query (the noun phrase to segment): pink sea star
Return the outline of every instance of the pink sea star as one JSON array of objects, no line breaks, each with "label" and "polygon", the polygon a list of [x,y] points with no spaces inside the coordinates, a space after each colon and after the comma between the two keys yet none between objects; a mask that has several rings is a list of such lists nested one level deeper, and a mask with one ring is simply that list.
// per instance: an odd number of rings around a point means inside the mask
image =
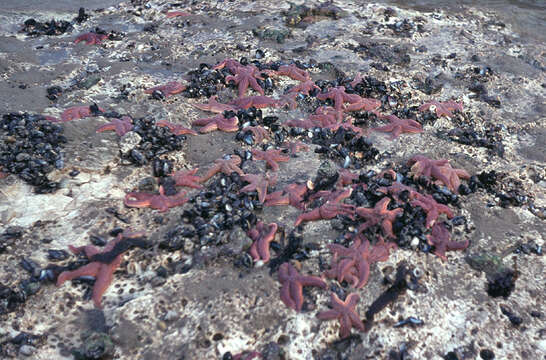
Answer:
[{"label": "pink sea star", "polygon": [[358,294],[354,293],[348,295],[345,301],[341,301],[333,291],[331,294],[331,302],[332,310],[329,310],[318,313],[317,316],[320,320],[329,320],[338,319],[340,323],[340,327],[339,334],[341,338],[349,337],[352,326],[361,331],[364,331],[364,325],[356,312],[356,306],[360,298],[359,298]]},{"label": "pink sea star", "polygon": [[326,289],[327,285],[323,280],[316,276],[305,276],[300,274],[292,264],[285,262],[279,267],[278,278],[282,284],[280,298],[286,306],[300,312],[303,305],[303,286],[314,286]]}]

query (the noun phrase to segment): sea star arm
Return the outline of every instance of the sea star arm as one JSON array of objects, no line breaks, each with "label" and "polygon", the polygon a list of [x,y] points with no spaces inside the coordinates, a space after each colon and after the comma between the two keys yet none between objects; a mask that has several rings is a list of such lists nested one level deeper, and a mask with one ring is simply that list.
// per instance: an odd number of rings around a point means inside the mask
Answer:
[{"label": "sea star arm", "polygon": [[97,45],[101,43],[102,41],[108,37],[106,34],[99,34],[92,32],[88,32],[90,33],[85,33],[80,35],[75,39],[74,43],[78,43],[83,41],[88,45]]},{"label": "sea star arm", "polygon": [[166,127],[175,135],[182,135],[184,134],[197,135],[197,132],[191,129],[182,126],[181,124],[177,124],[171,123],[165,120],[161,120],[156,123],[156,125],[162,127]]},{"label": "sea star arm", "polygon": [[114,130],[118,136],[123,136],[128,132],[132,130],[133,126],[131,117],[124,116],[120,119],[114,118],[111,122],[103,125],[97,128],[96,132],[102,132],[107,131]]},{"label": "sea star arm", "polygon": [[279,166],[277,162],[285,162],[290,160],[290,157],[282,155],[283,149],[274,149],[263,151],[257,149],[253,149],[252,154],[256,160],[265,160],[268,166],[274,171],[279,170]]},{"label": "sea star arm", "polygon": [[169,97],[171,95],[177,94],[185,90],[186,86],[178,82],[174,81],[165,84],[150,88],[145,90],[144,93],[148,94],[152,94],[156,91],[160,91],[165,97]]},{"label": "sea star arm", "polygon": [[267,263],[270,259],[270,252],[269,247],[271,242],[274,240],[278,227],[277,223],[272,223],[267,225],[262,222],[258,222],[255,228],[248,232],[249,237],[251,237],[254,241],[249,250],[249,252],[254,261],[261,260]]},{"label": "sea star arm", "polygon": [[179,171],[175,172],[171,175],[175,180],[175,186],[181,186],[199,189],[203,187],[200,183],[201,182],[201,178],[195,175],[199,168],[194,168],[196,169],[185,171]]},{"label": "sea star arm", "polygon": [[235,172],[241,176],[245,173],[238,167],[241,163],[241,159],[238,155],[233,155],[228,159],[219,159],[215,160],[215,165],[212,166],[202,178],[201,176],[201,182],[205,182],[217,173],[221,172],[229,176],[233,172]]},{"label": "sea star arm", "polygon": [[268,186],[271,186],[276,184],[277,179],[276,175],[271,176],[267,174],[265,175],[260,175],[248,174],[241,177],[245,181],[250,183],[244,187],[239,190],[243,192],[257,191],[259,200],[263,204],[265,200],[267,195],[267,190]]},{"label": "sea star arm", "polygon": [[202,104],[192,104],[192,106],[198,109],[205,111],[221,114],[225,112],[226,111],[237,111],[237,108],[231,105],[227,104],[219,103],[217,100],[217,95],[210,97],[208,103]]},{"label": "sea star arm", "polygon": [[217,130],[221,130],[227,132],[234,132],[238,130],[238,120],[235,116],[231,118],[227,119],[222,115],[216,115],[218,116],[208,118],[204,118],[196,120],[191,124],[198,126],[204,126],[198,131],[202,133],[206,133]]}]

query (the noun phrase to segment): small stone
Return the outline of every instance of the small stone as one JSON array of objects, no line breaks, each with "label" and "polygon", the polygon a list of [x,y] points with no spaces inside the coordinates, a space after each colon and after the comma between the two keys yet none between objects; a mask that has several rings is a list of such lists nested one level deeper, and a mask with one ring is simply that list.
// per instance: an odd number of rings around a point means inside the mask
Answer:
[{"label": "small stone", "polygon": [[35,352],[36,348],[32,346],[28,345],[22,345],[19,350],[19,353],[22,355],[26,356],[30,356]]},{"label": "small stone", "polygon": [[411,247],[415,249],[416,248],[418,247],[420,241],[418,237],[413,237],[411,243],[410,242]]},{"label": "small stone", "polygon": [[138,133],[131,131],[129,132],[128,132],[120,138],[119,143],[120,150],[122,154],[122,155],[127,156],[133,148],[137,146],[140,142],[141,141],[141,137]]},{"label": "small stone", "polygon": [[488,349],[484,349],[480,351],[480,355],[481,359],[487,360],[491,360],[495,358],[494,352]]},{"label": "small stone", "polygon": [[168,321],[167,322],[176,320],[179,316],[178,312],[177,312],[173,310],[169,310],[165,315],[164,317],[164,321]]}]

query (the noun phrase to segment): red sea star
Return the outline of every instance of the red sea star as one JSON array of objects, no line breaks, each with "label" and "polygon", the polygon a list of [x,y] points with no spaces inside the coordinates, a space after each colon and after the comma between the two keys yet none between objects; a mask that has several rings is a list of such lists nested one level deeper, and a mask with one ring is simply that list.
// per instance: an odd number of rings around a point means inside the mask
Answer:
[{"label": "red sea star", "polygon": [[215,165],[209,169],[205,175],[201,178],[201,182],[205,182],[217,173],[221,172],[227,175],[229,175],[234,172],[243,177],[244,173],[239,167],[241,163],[241,158],[236,155],[232,155],[226,159],[219,159],[215,160]]},{"label": "red sea star", "polygon": [[444,184],[451,190],[457,192],[460,184],[459,178],[469,179],[470,175],[463,169],[456,169],[452,168],[447,159],[438,160],[434,160],[421,155],[415,155],[409,160],[408,165],[411,165],[411,174],[415,177],[424,176],[428,178],[433,177]]},{"label": "red sea star", "polygon": [[235,74],[237,68],[242,67],[244,66],[241,63],[234,59],[227,58],[213,67],[214,70],[223,69],[225,66],[231,73]]},{"label": "red sea star", "polygon": [[187,134],[196,135],[198,134],[194,130],[183,127],[181,124],[174,124],[169,122],[165,120],[161,120],[156,123],[156,125],[162,127],[166,127],[175,135],[180,135]]},{"label": "red sea star", "polygon": [[357,235],[352,245],[348,248],[342,246],[338,244],[331,244],[328,246],[330,250],[334,255],[332,263],[331,269],[325,273],[328,278],[337,278],[338,282],[347,281],[353,287],[359,289],[366,285],[369,277],[370,269],[370,265],[375,262],[384,261],[388,259],[390,248],[396,248],[396,244],[392,243],[386,243],[380,236],[380,241],[370,249],[370,242],[361,235]]},{"label": "red sea star", "polygon": [[261,126],[249,126],[242,129],[244,132],[249,131],[252,133],[253,137],[254,143],[258,144],[262,143],[264,139],[269,139],[269,134],[267,130]]},{"label": "red sea star", "polygon": [[437,203],[431,195],[423,195],[414,191],[416,198],[409,203],[413,206],[419,206],[427,213],[426,222],[426,227],[429,228],[434,225],[434,224],[441,213],[446,214],[449,219],[453,218],[454,215],[447,205]]},{"label": "red sea star", "polygon": [[279,267],[278,278],[282,284],[280,298],[286,306],[300,312],[303,305],[303,286],[316,286],[325,289],[327,288],[327,284],[323,280],[316,276],[305,276],[300,274],[292,264],[285,262]]},{"label": "red sea star", "polygon": [[248,231],[247,235],[254,241],[249,250],[250,254],[255,261],[262,260],[264,263],[269,261],[270,257],[270,252],[269,248],[270,244],[275,238],[275,234],[278,228],[277,224],[273,223],[267,225],[261,221],[259,221],[254,228]]},{"label": "red sea star", "polygon": [[165,212],[170,208],[182,205],[188,201],[189,199],[185,197],[186,192],[182,191],[172,196],[168,196],[164,195],[164,190],[161,185],[159,188],[159,194],[148,193],[131,192],[125,195],[124,204],[129,207],[145,208],[148,207],[159,210],[159,212]]},{"label": "red sea star", "polygon": [[344,204],[340,202],[351,195],[352,189],[348,189],[343,191],[337,191],[329,193],[328,200],[324,204],[317,208],[316,208],[309,212],[300,214],[295,223],[294,226],[298,226],[301,222],[306,221],[324,220],[331,219],[339,215],[345,215],[353,219],[355,209],[354,205]]},{"label": "red sea star", "polygon": [[381,101],[375,99],[369,98],[362,98],[355,102],[350,104],[345,107],[345,111],[358,111],[362,110],[367,111],[371,111],[375,110],[381,106]]},{"label": "red sea star", "polygon": [[286,76],[290,77],[291,79],[296,80],[303,82],[310,80],[310,76],[308,72],[304,70],[299,68],[294,64],[289,64],[291,65],[283,65],[279,67],[279,70],[275,71],[268,71],[268,73],[277,75]]},{"label": "red sea star", "polygon": [[231,105],[220,103],[217,100],[217,96],[212,96],[209,100],[209,102],[204,104],[192,104],[192,106],[201,110],[220,114],[225,112],[226,111],[237,111],[237,108]]},{"label": "red sea star", "polygon": [[178,11],[169,11],[171,12],[166,12],[166,14],[165,14],[167,18],[170,18],[184,16],[189,16],[193,14],[191,14],[186,12]]},{"label": "red sea star", "polygon": [[272,175],[266,174],[265,176],[262,174],[258,175],[252,174],[248,174],[241,177],[243,180],[250,183],[239,190],[243,192],[257,191],[260,203],[264,203],[265,199],[266,199],[268,186],[275,186],[277,179],[276,175]]},{"label": "red sea star", "polygon": [[261,95],[265,95],[264,91],[261,87],[257,82],[257,79],[264,80],[259,73],[259,71],[255,66],[251,65],[241,66],[235,69],[235,75],[226,76],[225,80],[227,84],[230,81],[234,81],[234,83],[238,85],[238,96],[243,97],[245,93],[249,86],[251,87]]},{"label": "red sea star", "polygon": [[345,102],[352,103],[356,103],[360,102],[362,98],[356,94],[347,94],[345,91],[345,87],[341,86],[339,86],[329,89],[329,91],[325,93],[321,93],[316,96],[318,99],[323,101],[327,99],[333,99],[335,108],[338,111],[342,111],[344,101]]},{"label": "red sea star", "polygon": [[196,120],[191,124],[198,126],[204,126],[198,131],[201,133],[207,133],[212,131],[219,130],[227,132],[236,132],[238,129],[238,117],[234,116],[230,118],[226,118],[221,114],[214,117],[204,118]]},{"label": "red sea star", "polygon": [[250,96],[248,97],[241,97],[229,103],[231,105],[233,105],[240,109],[249,109],[250,107],[254,107],[258,109],[269,107],[277,107],[281,105],[278,100],[265,96]]},{"label": "red sea star", "polygon": [[103,132],[109,130],[115,130],[116,134],[120,137],[124,135],[128,132],[132,130],[133,127],[132,120],[129,116],[122,116],[122,119],[115,118],[109,123],[103,125],[97,128],[96,132]]},{"label": "red sea star", "polygon": [[285,142],[280,145],[287,150],[291,156],[300,151],[309,151],[309,146],[306,144],[300,141],[297,141],[293,142]]},{"label": "red sea star", "polygon": [[274,171],[279,170],[279,166],[277,162],[286,162],[290,160],[290,157],[281,155],[284,149],[272,149],[265,151],[258,150],[253,148],[252,153],[255,160],[265,160],[268,166]]},{"label": "red sea star", "polygon": [[198,170],[198,168],[194,168],[196,169],[185,171],[178,171],[171,174],[175,181],[175,186],[180,186],[194,188],[199,189],[203,187],[203,186],[199,184],[201,182],[201,178],[199,176],[195,176],[195,174]]},{"label": "red sea star", "polygon": [[331,295],[331,302],[332,310],[329,310],[318,313],[317,316],[320,320],[328,320],[339,319],[340,325],[339,334],[341,338],[345,338],[349,336],[352,327],[354,327],[361,331],[364,331],[364,325],[356,312],[356,306],[359,300],[358,294],[354,293],[348,295],[345,301],[341,301],[336,294],[332,292]]},{"label": "red sea star", "polygon": [[436,223],[433,227],[430,235],[427,235],[427,240],[428,244],[435,247],[434,254],[438,255],[443,261],[447,260],[446,251],[463,250],[467,248],[469,244],[468,240],[461,242],[451,241],[449,232],[443,223]]},{"label": "red sea star", "polygon": [[439,102],[434,100],[425,103],[419,107],[419,111],[424,111],[429,110],[433,105],[435,108],[436,116],[440,117],[442,116],[453,117],[453,113],[451,111],[457,110],[463,112],[463,104],[450,100],[451,101]]},{"label": "red sea star", "polygon": [[375,131],[386,132],[392,132],[391,140],[397,138],[400,134],[405,133],[419,133],[423,132],[421,124],[414,120],[410,119],[401,119],[394,115],[390,115],[386,116],[381,116],[382,119],[388,119],[390,124],[375,128],[371,129]]},{"label": "red sea star", "polygon": [[392,224],[395,219],[397,215],[403,212],[403,208],[399,208],[392,210],[388,210],[387,207],[390,202],[389,198],[385,197],[378,202],[373,208],[366,208],[360,207],[356,208],[356,213],[363,218],[366,219],[366,222],[359,226],[358,233],[359,233],[374,225],[380,224],[386,236],[394,238],[395,236],[392,229]]},{"label": "red sea star", "polygon": [[292,93],[299,93],[307,95],[309,95],[309,92],[313,90],[313,89],[317,89],[320,90],[320,87],[317,86],[314,81],[313,81],[309,79],[305,81],[304,81],[297,85],[291,88],[290,88],[289,92]]},{"label": "red sea star", "polygon": [[[61,118],[60,122],[67,122],[76,119],[80,119],[86,117],[93,116],[94,114],[92,110],[91,111],[91,106],[76,106],[67,109],[61,114]],[[101,108],[98,108],[99,111],[104,112],[105,110]]]},{"label": "red sea star", "polygon": [[265,206],[290,205],[297,208],[302,210],[305,209],[305,204],[303,201],[303,197],[307,191],[307,184],[300,184],[294,183],[288,185],[281,191],[277,191],[266,196]]},{"label": "red sea star", "polygon": [[360,175],[352,173],[350,170],[346,169],[340,169],[338,172],[339,176],[336,185],[338,188],[342,188],[347,185],[353,184],[354,180],[358,180],[359,176]]},{"label": "red sea star", "polygon": [[80,35],[75,39],[74,43],[76,43],[76,44],[80,42],[85,41],[86,45],[97,45],[101,43],[102,41],[108,37],[106,34],[99,34],[92,32],[88,32],[90,33],[85,33]]},{"label": "red sea star", "polygon": [[[123,253],[119,253],[110,264],[97,261],[93,261],[73,271],[65,271],[60,274],[57,279],[56,286],[59,287],[66,281],[75,279],[84,276],[92,276],[96,278],[92,293],[92,297],[95,307],[101,308],[101,300],[102,296],[112,281],[114,272],[118,268],[122,261]],[[95,255],[109,252],[114,249],[115,245],[125,238],[134,238],[143,236],[142,232],[133,233],[125,231],[117,235],[116,239],[109,242],[102,251],[91,245],[79,247],[68,246],[74,254],[79,254],[83,252],[89,260]]]},{"label": "red sea star", "polygon": [[350,83],[350,84],[352,88],[356,88],[354,87],[359,84],[363,79],[359,72]]},{"label": "red sea star", "polygon": [[185,90],[186,86],[176,81],[172,81],[165,84],[150,88],[145,90],[144,93],[149,94],[151,94],[157,91],[161,92],[165,97],[169,97],[171,95],[177,94]]}]

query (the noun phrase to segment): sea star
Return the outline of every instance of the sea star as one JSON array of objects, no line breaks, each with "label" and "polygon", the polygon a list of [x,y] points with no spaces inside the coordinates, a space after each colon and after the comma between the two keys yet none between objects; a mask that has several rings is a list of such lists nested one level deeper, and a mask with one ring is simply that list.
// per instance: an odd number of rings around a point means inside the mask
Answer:
[{"label": "sea star", "polygon": [[316,89],[320,90],[320,87],[316,85],[314,81],[313,81],[309,79],[305,81],[304,81],[288,90],[291,93],[300,93],[308,96],[310,91]]},{"label": "sea star", "polygon": [[300,214],[295,223],[294,226],[298,226],[301,222],[306,221],[326,220],[331,219],[339,215],[345,215],[353,219],[354,219],[355,206],[341,203],[343,200],[351,195],[352,189],[346,189],[348,190],[330,192],[326,203],[317,208],[316,208],[309,212]]},{"label": "sea star", "polygon": [[391,136],[391,140],[397,138],[400,134],[405,133],[419,133],[423,132],[421,124],[414,120],[410,119],[401,119],[394,115],[390,115],[386,116],[381,116],[382,119],[389,119],[389,124],[371,129],[375,131],[386,132],[392,132]]},{"label": "sea star", "polygon": [[456,169],[452,168],[447,159],[438,160],[434,160],[421,155],[415,155],[409,160],[408,165],[411,165],[411,173],[415,179],[415,177],[423,176],[428,178],[433,177],[445,185],[451,190],[457,192],[460,184],[459,178],[469,179],[470,175],[463,169]]},{"label": "sea star", "polygon": [[241,163],[241,158],[236,155],[232,155],[228,158],[219,159],[215,160],[215,165],[209,169],[205,175],[201,178],[201,182],[205,182],[217,173],[221,172],[227,175],[229,175],[234,172],[243,177],[244,173],[239,167]]},{"label": "sea star", "polygon": [[435,108],[435,112],[438,117],[444,116],[449,117],[453,117],[453,113],[451,111],[457,110],[463,112],[463,104],[450,100],[451,101],[439,102],[434,100],[425,103],[419,107],[419,111],[424,111],[429,110],[433,105]]},{"label": "sea star", "polygon": [[295,127],[305,129],[311,129],[317,127],[322,127],[322,124],[318,121],[307,118],[305,119],[295,119],[289,120],[284,124],[291,127]]},{"label": "sea star", "polygon": [[278,101],[280,106],[284,106],[288,105],[289,109],[294,110],[297,108],[298,104],[296,100],[297,97],[299,96],[298,93],[292,93],[288,92],[290,93],[280,95]]},{"label": "sea star", "polygon": [[197,132],[191,129],[182,126],[181,124],[177,124],[171,123],[165,120],[161,120],[156,123],[156,125],[162,127],[166,127],[175,135],[181,135],[186,134],[197,135]]},{"label": "sea star", "polygon": [[189,16],[193,14],[191,14],[186,12],[178,11],[169,11],[165,13],[166,17],[166,18],[170,18],[184,16]]},{"label": "sea star", "polygon": [[310,80],[310,76],[308,72],[304,70],[299,68],[294,64],[288,65],[283,65],[279,67],[279,70],[275,71],[272,70],[268,71],[268,74],[285,76],[289,77],[294,80],[297,80],[303,82]]},{"label": "sea star", "polygon": [[350,84],[352,88],[355,88],[358,84],[362,82],[363,79],[360,73],[358,73],[351,82]]},{"label": "sea star", "polygon": [[272,223],[268,225],[259,220],[256,225],[256,226],[247,232],[247,235],[254,241],[249,250],[249,252],[254,261],[262,260],[264,263],[270,261],[270,252],[269,247],[271,242],[274,240],[278,227],[277,223]]},{"label": "sea star", "polygon": [[386,195],[391,195],[397,202],[401,202],[401,198],[400,197],[402,193],[407,192],[408,198],[412,199],[416,196],[417,192],[412,188],[399,182],[394,182],[393,184],[387,187],[381,187],[376,190]]},{"label": "sea star", "polygon": [[319,121],[322,123],[322,127],[326,127],[330,125],[334,125],[342,121],[344,115],[342,110],[338,110],[334,108],[327,106],[321,106],[316,109],[315,114],[309,115],[310,119]]},{"label": "sea star", "polygon": [[449,232],[443,223],[436,223],[433,227],[430,235],[427,235],[427,240],[428,244],[435,247],[434,254],[438,256],[443,260],[447,260],[446,251],[463,250],[467,248],[469,244],[468,240],[461,242],[451,241]]},{"label": "sea star", "polygon": [[251,65],[246,66],[240,66],[235,69],[234,75],[228,76],[227,75],[225,79],[226,83],[233,81],[238,85],[238,96],[243,97],[245,93],[249,86],[251,87],[261,95],[265,95],[264,91],[261,87],[257,82],[257,79],[264,80],[259,73],[259,71],[255,66]]},{"label": "sea star", "polygon": [[306,144],[300,141],[297,141],[293,142],[285,142],[281,144],[282,147],[289,152],[290,155],[293,155],[300,151],[309,151],[309,146]]},{"label": "sea star", "polygon": [[86,45],[97,45],[99,44],[109,36],[105,34],[98,34],[94,32],[88,32],[90,33],[85,33],[80,35],[75,39],[74,43],[76,43],[76,44],[80,42],[85,41]]},{"label": "sea star", "polygon": [[118,136],[122,136],[133,129],[132,119],[128,116],[122,116],[121,119],[115,118],[109,123],[103,125],[97,128],[96,132],[103,132],[109,130],[114,130]]},{"label": "sea star", "polygon": [[338,87],[330,88],[328,92],[324,93],[317,94],[316,98],[323,101],[327,99],[332,99],[334,102],[334,106],[337,111],[342,111],[343,105],[345,102],[352,103],[356,103],[360,102],[362,98],[356,94],[349,94],[345,92],[345,87],[341,86],[336,86]]},{"label": "sea star", "polygon": [[170,208],[182,205],[188,201],[189,199],[185,197],[186,192],[182,191],[172,196],[168,196],[164,195],[164,190],[163,186],[159,186],[159,194],[148,193],[131,192],[125,195],[124,204],[129,207],[144,208],[148,207],[159,210],[159,212],[165,212]]},{"label": "sea star", "polygon": [[361,234],[356,236],[352,245],[348,248],[338,244],[331,244],[328,246],[330,250],[334,255],[331,269],[325,273],[328,278],[337,278],[338,282],[347,281],[354,288],[359,289],[366,285],[369,277],[370,269],[370,265],[375,262],[386,261],[389,255],[390,248],[396,248],[396,244],[392,243],[385,243],[384,239],[379,237],[380,241],[370,249],[370,242]]},{"label": "sea star", "polygon": [[172,81],[162,85],[156,86],[145,90],[144,93],[149,94],[151,94],[157,91],[161,92],[165,97],[169,97],[171,95],[177,94],[185,90],[186,86],[176,81]]},{"label": "sea star", "polygon": [[195,175],[199,168],[194,168],[196,169],[185,171],[178,171],[171,174],[175,181],[175,186],[180,186],[194,188],[199,189],[204,187],[198,183],[202,182],[200,177]]},{"label": "sea star", "polygon": [[196,108],[205,111],[216,113],[220,114],[225,112],[226,111],[237,111],[236,107],[231,105],[220,103],[217,100],[217,96],[213,96],[209,99],[208,103],[202,104],[191,104]]},{"label": "sea star", "polygon": [[267,130],[261,126],[249,126],[242,129],[244,132],[249,131],[252,133],[253,137],[254,143],[258,144],[262,143],[264,139],[269,139],[269,134]]},{"label": "sea star", "polygon": [[422,208],[427,214],[426,221],[426,227],[428,228],[432,227],[438,218],[441,213],[445,214],[450,220],[454,215],[447,205],[440,204],[430,195],[423,195],[414,191],[416,198],[409,203],[413,206],[418,206]]},{"label": "sea star", "polygon": [[375,99],[369,98],[362,98],[355,102],[350,104],[345,107],[345,111],[358,111],[362,110],[367,111],[371,111],[375,110],[381,106],[381,101]]},{"label": "sea star", "polygon": [[[101,308],[101,302],[102,296],[113,280],[113,274],[121,263],[123,255],[123,251],[113,259],[113,261],[106,263],[99,261],[91,261],[90,263],[72,271],[64,271],[58,276],[56,284],[57,287],[61,286],[65,281],[72,280],[84,276],[92,276],[96,278],[93,288],[92,297],[95,307]],[[117,235],[116,239],[109,242],[102,251],[91,245],[79,247],[74,247],[70,245],[69,248],[75,255],[82,253],[90,260],[96,255],[108,253],[113,250],[116,244],[126,238],[135,238],[144,236],[142,232],[133,233],[128,231],[125,231]]]},{"label": "sea star", "polygon": [[326,289],[327,285],[323,280],[316,276],[307,276],[301,275],[293,265],[287,262],[285,262],[279,267],[278,278],[282,285],[280,295],[281,299],[286,306],[300,312],[303,305],[303,286],[314,286]]},{"label": "sea star", "polygon": [[[61,115],[61,119],[60,122],[66,122],[87,117],[96,115],[97,113],[90,108],[93,106],[77,106],[66,109]],[[97,107],[99,112],[104,112],[105,110],[101,108]]]},{"label": "sea star", "polygon": [[303,198],[307,191],[307,184],[302,184],[293,183],[286,186],[283,190],[272,193],[266,196],[265,206],[290,205],[299,209],[304,210],[305,208],[305,204]]},{"label": "sea star", "polygon": [[234,106],[240,109],[249,109],[250,107],[254,107],[258,109],[262,108],[271,107],[277,107],[281,105],[278,100],[265,96],[255,96],[241,97],[229,103],[229,104]]},{"label": "sea star", "polygon": [[364,326],[356,311],[356,306],[360,299],[357,293],[353,293],[348,295],[345,301],[341,301],[333,291],[331,294],[331,302],[332,310],[329,310],[318,313],[317,316],[320,320],[329,320],[338,319],[340,323],[340,327],[339,334],[341,338],[349,337],[352,326],[361,331],[364,331]]},{"label": "sea star", "polygon": [[265,176],[262,174],[258,175],[252,174],[249,174],[242,176],[242,180],[250,183],[239,190],[243,192],[257,191],[260,203],[264,203],[265,199],[266,199],[268,186],[275,186],[277,179],[276,175],[272,175],[266,174]]},{"label": "sea star", "polygon": [[[263,357],[261,353],[256,351],[248,352],[247,353],[246,351],[241,353],[233,355],[232,360],[252,360],[258,357],[260,358],[264,358]],[[244,359],[243,357],[244,355]]]},{"label": "sea star", "polygon": [[255,160],[265,160],[268,166],[274,171],[279,170],[279,166],[277,162],[286,162],[290,160],[290,157],[282,155],[280,154],[285,150],[281,149],[272,149],[265,151],[260,150],[256,149],[252,149],[252,154]]},{"label": "sea star", "polygon": [[337,181],[336,183],[336,187],[341,188],[345,187],[344,186],[353,184],[354,180],[357,180],[359,177],[359,175],[351,172],[350,170],[346,169],[340,169],[338,172],[339,176]]},{"label": "sea star", "polygon": [[237,68],[242,67],[243,67],[243,65],[235,59],[227,58],[213,67],[214,70],[223,69],[225,66],[231,73],[235,74]]},{"label": "sea star", "polygon": [[388,210],[387,207],[390,202],[389,198],[386,197],[382,199],[372,208],[357,207],[356,212],[358,215],[366,220],[358,229],[358,234],[370,227],[375,225],[380,224],[386,236],[394,238],[395,236],[392,229],[392,224],[398,214],[402,213],[404,209],[400,208],[392,210]]},{"label": "sea star", "polygon": [[234,116],[230,118],[225,118],[222,114],[216,115],[218,116],[207,118],[202,118],[194,121],[192,124],[198,126],[204,126],[198,131],[201,133],[206,133],[211,132],[217,130],[228,132],[235,132],[239,129],[238,126],[238,117]]}]

